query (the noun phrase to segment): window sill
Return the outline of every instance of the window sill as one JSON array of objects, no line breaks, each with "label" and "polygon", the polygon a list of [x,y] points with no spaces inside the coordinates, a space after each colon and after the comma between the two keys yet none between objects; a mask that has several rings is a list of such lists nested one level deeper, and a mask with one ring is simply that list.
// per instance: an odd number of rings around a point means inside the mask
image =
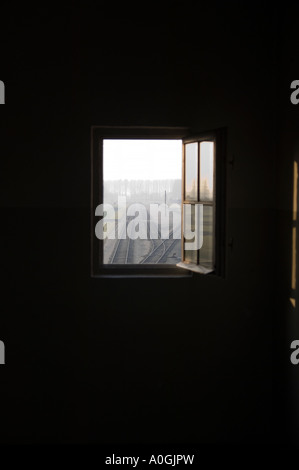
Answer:
[{"label": "window sill", "polygon": [[143,265],[144,266],[136,265],[107,265],[103,266],[99,269],[97,273],[92,273],[92,278],[186,278],[194,276],[190,270],[188,271],[179,266],[175,265],[170,265],[166,266],[153,264]]},{"label": "window sill", "polygon": [[181,262],[176,265],[176,266],[186,270],[202,274],[208,274],[214,272],[214,269],[203,267],[205,266],[198,265],[191,263],[187,263]]}]

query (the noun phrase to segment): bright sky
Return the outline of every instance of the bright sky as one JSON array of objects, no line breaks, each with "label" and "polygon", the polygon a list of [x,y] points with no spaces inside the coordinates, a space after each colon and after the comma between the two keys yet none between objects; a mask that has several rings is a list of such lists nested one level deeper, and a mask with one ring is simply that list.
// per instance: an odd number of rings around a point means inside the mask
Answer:
[{"label": "bright sky", "polygon": [[105,139],[103,144],[104,176],[104,180],[135,179],[149,180],[166,179],[181,179],[182,144],[182,140],[153,140]]}]

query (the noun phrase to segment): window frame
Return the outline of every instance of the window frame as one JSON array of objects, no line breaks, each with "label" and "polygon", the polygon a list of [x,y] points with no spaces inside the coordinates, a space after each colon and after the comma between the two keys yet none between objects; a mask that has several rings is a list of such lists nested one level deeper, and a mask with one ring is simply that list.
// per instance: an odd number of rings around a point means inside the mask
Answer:
[{"label": "window frame", "polygon": [[[95,210],[97,206],[103,202],[103,140],[108,138],[113,139],[163,139],[182,140],[184,150],[184,142],[189,141],[193,135],[200,138],[204,135],[211,135],[211,133],[199,134],[191,133],[190,128],[186,127],[117,126],[92,126],[91,129],[91,277],[98,277],[177,277],[192,277],[194,272],[185,265],[183,267],[169,264],[133,264],[123,265],[103,264],[103,240],[99,240],[95,235],[95,227],[98,219],[95,215]],[[216,162],[215,183],[220,185],[220,169],[221,171],[221,181],[223,178],[223,169],[218,167],[220,162]],[[216,269],[212,272],[219,275],[222,272],[217,265],[220,261],[223,266],[223,261],[224,253],[218,253],[218,258],[215,258],[216,262]],[[182,214],[184,205],[184,186],[185,182],[184,161],[184,155],[183,153],[182,163],[183,167],[182,176]],[[222,230],[224,221],[224,214],[221,213],[222,218],[221,223],[215,219],[215,224],[218,230]],[[215,250],[215,255],[224,244],[223,237],[218,234],[219,249]],[[217,143],[220,135],[218,131],[213,131]],[[218,189],[216,195],[215,206],[217,203]],[[224,194],[221,185],[221,193]],[[216,240],[216,228],[214,237]],[[218,157],[218,149],[216,154]]]},{"label": "window frame", "polygon": [[[224,271],[224,253],[225,245],[224,241],[225,221],[224,215],[225,209],[225,161],[226,129],[218,129],[212,131],[199,133],[189,136],[183,140],[183,154],[182,177],[182,225],[181,246],[182,260],[178,265],[187,269],[191,269],[202,274],[213,273],[223,277]],[[204,267],[200,262],[200,250],[198,250],[197,257],[197,263],[195,263],[185,260],[184,239],[183,235],[184,219],[184,205],[197,206],[195,205],[211,206],[213,209],[213,269]],[[212,201],[207,201],[201,200],[200,193],[200,173],[201,161],[200,144],[203,142],[213,142],[214,146],[213,167],[213,197]],[[186,198],[186,145],[191,143],[197,143],[197,198],[194,200]]]}]

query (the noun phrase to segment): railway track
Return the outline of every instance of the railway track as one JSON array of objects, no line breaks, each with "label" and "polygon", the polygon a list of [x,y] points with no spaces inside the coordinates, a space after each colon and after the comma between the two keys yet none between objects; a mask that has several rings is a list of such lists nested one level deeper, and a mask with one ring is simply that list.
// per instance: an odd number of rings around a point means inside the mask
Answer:
[{"label": "railway track", "polygon": [[[170,239],[161,240],[158,245],[154,247],[150,253],[142,260],[140,264],[148,263],[151,264],[156,264],[160,262],[164,262],[164,261],[167,257],[167,256],[175,244],[177,243],[178,239],[168,238]],[[178,230],[172,230],[169,235],[172,237],[174,233],[176,234]],[[160,229],[159,231],[159,236],[161,236]]]},{"label": "railway track", "polygon": [[120,239],[118,238],[113,252],[110,258],[110,264],[129,264],[132,262],[130,258],[132,255],[131,245],[131,241],[130,237],[128,237],[122,238],[124,234],[128,233],[127,232],[127,228],[130,220],[129,221],[128,219],[126,224],[123,228]]},{"label": "railway track", "polygon": [[[128,230],[129,223],[132,219],[132,217],[127,219],[126,225],[123,226],[120,237],[116,241],[115,247],[109,260],[109,264],[132,264],[136,263],[136,245],[133,244],[138,240],[131,240],[131,234],[126,232],[133,229],[130,226]],[[161,234],[160,225],[158,228],[158,239],[156,240],[150,239],[150,219],[148,216],[147,223],[147,238],[151,243],[151,252],[141,260],[138,264],[156,264],[165,262],[174,246],[178,242],[178,238],[161,239]],[[169,237],[173,237],[181,228],[175,230],[171,230]],[[118,227],[116,227],[116,232],[117,234]],[[133,255],[135,250],[135,256]]]}]

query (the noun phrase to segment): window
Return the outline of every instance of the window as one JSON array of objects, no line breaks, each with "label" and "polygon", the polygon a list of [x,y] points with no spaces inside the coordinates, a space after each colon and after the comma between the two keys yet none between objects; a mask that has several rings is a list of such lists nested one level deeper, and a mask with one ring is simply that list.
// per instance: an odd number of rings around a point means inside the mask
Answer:
[{"label": "window", "polygon": [[91,132],[92,189],[91,193],[92,275],[121,276],[187,276],[194,271],[204,274],[213,273],[223,275],[224,254],[225,164],[225,130],[219,130],[191,137],[189,128],[115,127],[103,127],[93,126]]}]

